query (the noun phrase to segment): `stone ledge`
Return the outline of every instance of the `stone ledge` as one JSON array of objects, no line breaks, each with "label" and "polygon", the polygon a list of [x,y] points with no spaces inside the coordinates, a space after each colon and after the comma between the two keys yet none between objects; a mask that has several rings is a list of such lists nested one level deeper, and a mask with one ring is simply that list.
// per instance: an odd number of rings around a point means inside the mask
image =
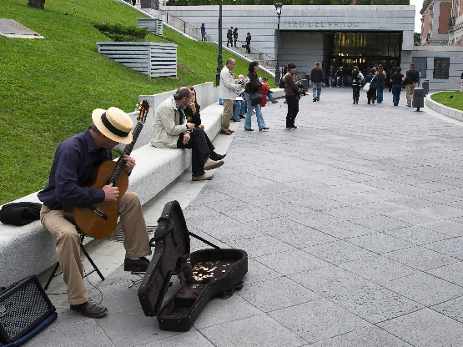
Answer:
[{"label": "stone ledge", "polygon": [[449,107],[432,100],[432,95],[437,93],[439,92],[435,92],[428,95],[425,100],[425,105],[431,109],[443,115],[459,121],[463,121],[463,111],[460,111],[456,109]]},{"label": "stone ledge", "polygon": [[[0,224],[0,286],[5,286],[33,274],[39,274],[51,267],[56,262],[55,243],[52,236],[44,230],[40,222],[37,221],[22,227],[18,227]],[[191,159],[190,150],[163,149],[155,148],[148,143],[132,152],[132,154],[137,161],[137,165],[132,174],[130,180],[129,190],[136,192],[139,196],[142,204],[146,204],[191,166]],[[223,107],[217,104],[213,104],[203,109],[201,113],[206,132],[212,141],[221,130],[221,118]],[[37,192],[14,201],[29,201],[38,202]],[[151,130],[148,125],[147,129]]]}]

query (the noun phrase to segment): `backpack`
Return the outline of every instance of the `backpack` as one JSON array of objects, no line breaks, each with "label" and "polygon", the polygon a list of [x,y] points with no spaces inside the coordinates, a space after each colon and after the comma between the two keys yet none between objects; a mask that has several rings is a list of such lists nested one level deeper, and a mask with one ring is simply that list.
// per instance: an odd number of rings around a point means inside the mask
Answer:
[{"label": "backpack", "polygon": [[17,203],[12,203],[6,204],[1,208],[0,213],[0,221],[4,224],[19,226],[23,226],[32,222],[40,219],[40,212],[42,204],[38,203],[28,202],[19,202]]}]

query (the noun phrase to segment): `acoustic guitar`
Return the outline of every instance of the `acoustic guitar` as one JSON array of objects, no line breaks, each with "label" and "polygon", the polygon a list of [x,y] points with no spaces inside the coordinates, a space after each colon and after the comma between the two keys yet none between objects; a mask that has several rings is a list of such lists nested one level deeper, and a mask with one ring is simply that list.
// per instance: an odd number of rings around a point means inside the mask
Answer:
[{"label": "acoustic guitar", "polygon": [[111,236],[114,232],[116,228],[118,220],[118,207],[119,201],[127,191],[128,187],[128,174],[125,169],[125,161],[122,155],[129,155],[132,151],[146,120],[149,107],[148,101],[144,100],[138,107],[137,123],[133,132],[133,141],[125,147],[122,154],[117,161],[105,161],[97,168],[96,179],[90,186],[91,187],[100,189],[104,186],[110,184],[119,188],[119,198],[117,201],[103,202],[87,208],[74,208],[73,215],[75,222],[82,233],[89,236],[99,239],[105,238]]}]

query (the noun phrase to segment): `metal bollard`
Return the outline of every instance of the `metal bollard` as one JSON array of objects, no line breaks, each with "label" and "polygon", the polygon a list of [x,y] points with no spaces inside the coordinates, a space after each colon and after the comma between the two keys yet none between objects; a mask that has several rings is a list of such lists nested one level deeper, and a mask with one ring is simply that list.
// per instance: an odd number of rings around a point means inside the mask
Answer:
[{"label": "metal bollard", "polygon": [[413,108],[416,108],[416,112],[420,112],[420,108],[422,108],[424,107],[424,103],[425,91],[423,88],[415,88],[413,96],[413,105],[412,103]]}]

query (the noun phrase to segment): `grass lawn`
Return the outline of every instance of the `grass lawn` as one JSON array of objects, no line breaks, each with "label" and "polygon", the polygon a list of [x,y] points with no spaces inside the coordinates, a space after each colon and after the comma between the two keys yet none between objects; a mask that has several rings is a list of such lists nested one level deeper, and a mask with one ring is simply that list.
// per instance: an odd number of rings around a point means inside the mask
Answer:
[{"label": "grass lawn", "polygon": [[432,100],[445,105],[449,107],[457,109],[463,111],[463,94],[462,92],[454,91],[450,91],[448,92],[440,92],[432,95]]},{"label": "grass lawn", "polygon": [[[165,39],[178,44],[178,79],[168,78],[150,79],[104,57],[96,52],[96,42],[110,40],[92,26],[96,23],[108,22],[113,24],[134,25],[141,14],[115,0],[47,0],[43,10],[28,8],[26,0],[0,0],[0,17],[15,19],[44,36],[45,40],[14,40],[0,37],[0,204],[41,189],[47,181],[50,166],[57,143],[69,136],[83,130],[89,125],[91,112],[94,108],[116,106],[129,111],[133,110],[140,94],[151,94],[172,89],[182,85],[189,85],[215,80],[217,46],[207,43],[194,42],[171,30],[166,29],[164,39],[151,35],[148,40],[157,41]],[[247,62],[238,60],[236,73],[246,73]],[[224,59],[231,55],[225,52]]]}]

